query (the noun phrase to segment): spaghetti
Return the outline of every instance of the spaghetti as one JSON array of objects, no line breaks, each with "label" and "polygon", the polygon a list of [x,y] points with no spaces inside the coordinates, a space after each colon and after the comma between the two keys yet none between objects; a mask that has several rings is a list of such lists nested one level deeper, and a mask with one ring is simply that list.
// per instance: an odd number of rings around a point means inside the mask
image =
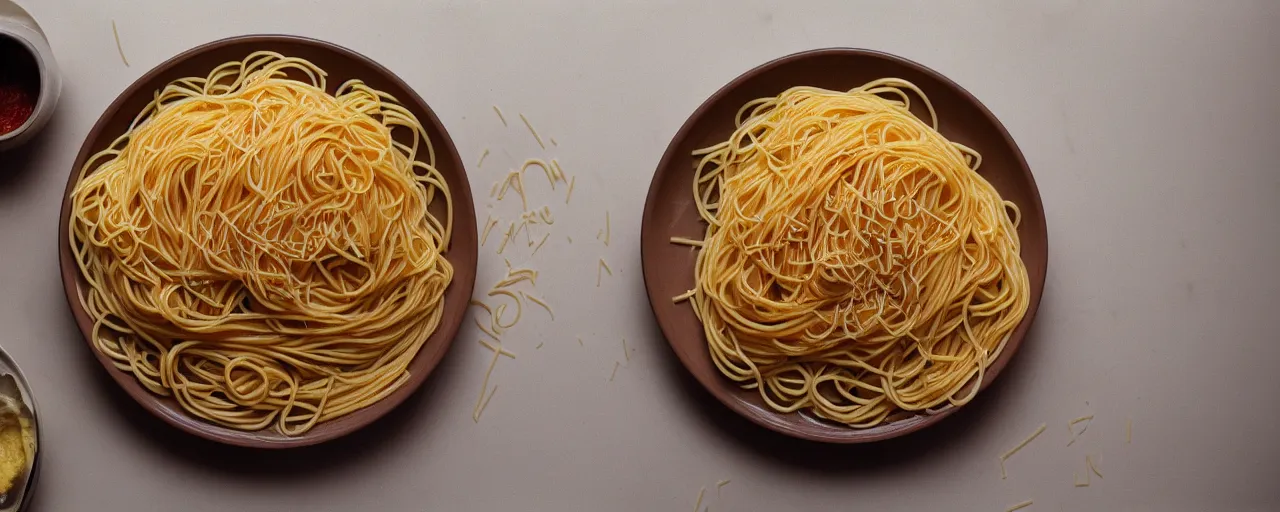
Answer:
[{"label": "spaghetti", "polygon": [[[672,240],[698,248],[692,306],[702,322],[712,359],[721,372],[747,389],[756,389],[771,408],[784,413],[806,410],[819,417],[857,428],[871,427],[920,411],[966,403],[975,395],[985,370],[996,359],[1028,308],[1028,274],[1020,258],[1015,205],[1006,201],[976,172],[982,159],[976,151],[947,140],[936,129],[936,114],[922,91],[902,79],[876,80],[846,92],[800,87],[747,103],[737,112],[736,129],[727,141],[694,152],[699,159],[692,185],[697,209],[708,226],[701,245],[682,239]],[[928,124],[910,113],[911,92],[920,97],[931,118]]]},{"label": "spaghetti", "polygon": [[124,53],[116,23],[113,19],[112,21],[112,26],[113,36],[117,47],[118,53],[123,63],[127,67],[129,67],[129,63]]},{"label": "spaghetti", "polygon": [[[137,116],[127,132],[87,162],[72,193],[69,241],[85,282],[80,299],[93,322],[92,339],[97,349],[154,394],[174,397],[188,413],[231,429],[256,430],[272,427],[290,437],[374,403],[407,383],[409,364],[441,321],[444,292],[454,273],[443,255],[451,236],[451,198],[443,176],[434,167],[434,152],[418,119],[391,96],[352,79],[326,94],[325,72],[308,61],[263,51],[216,67],[206,78],[185,78],[167,84]],[[427,209],[440,201],[446,213],[439,219]]]}]

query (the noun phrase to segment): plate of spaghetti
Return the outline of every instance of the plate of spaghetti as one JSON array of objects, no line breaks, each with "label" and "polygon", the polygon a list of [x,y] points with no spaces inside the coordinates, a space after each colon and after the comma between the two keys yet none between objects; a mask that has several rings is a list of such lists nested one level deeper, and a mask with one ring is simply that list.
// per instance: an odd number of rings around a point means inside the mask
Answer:
[{"label": "plate of spaghetti", "polygon": [[1010,361],[1032,323],[1042,292],[1047,261],[1047,236],[1042,204],[1029,167],[1007,130],[977,99],[941,74],[903,58],[864,49],[821,49],[783,57],[745,73],[712,95],[679,130],[657,168],[644,208],[641,241],[644,279],[655,318],[679,360],[705,388],[732,410],[760,425],[795,437],[831,443],[871,442],[899,436],[934,424],[975,398]]},{"label": "plate of spaghetti", "polygon": [[212,42],[174,57],[135,81],[100,117],[79,152],[67,186],[59,232],[61,270],[68,301],[84,338],[113,379],[147,410],[180,429],[210,440],[247,447],[280,448],[309,445],[336,438],[369,424],[407,399],[441,360],[460,326],[475,280],[477,245],[473,203],[463,164],[438,117],[406,83],[370,59],[330,43],[293,36],[245,36]]}]

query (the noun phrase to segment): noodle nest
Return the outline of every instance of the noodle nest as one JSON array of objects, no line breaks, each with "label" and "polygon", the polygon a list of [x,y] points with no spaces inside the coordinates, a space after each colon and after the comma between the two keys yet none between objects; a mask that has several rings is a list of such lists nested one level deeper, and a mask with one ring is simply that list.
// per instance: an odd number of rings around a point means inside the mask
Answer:
[{"label": "noodle nest", "polygon": [[[440,323],[445,292],[454,271],[441,253],[448,248],[452,224],[450,196],[421,123],[392,97],[353,79],[327,94],[324,70],[305,60],[261,51],[217,67],[208,76],[178,79],[157,92],[124,135],[87,162],[72,193],[68,239],[83,280],[79,300],[94,323],[90,340],[98,350],[152,393],[173,397],[188,413],[224,427],[251,431],[272,427],[290,437],[376,402],[408,382],[408,365]],[[443,219],[428,211],[434,202],[443,203]]]},{"label": "noodle nest", "polygon": [[[693,193],[707,232],[702,241],[672,240],[700,247],[695,266],[696,287],[686,295],[702,323],[712,359],[721,373],[747,389],[756,389],[768,407],[783,413],[802,411],[855,428],[867,428],[950,404],[961,405],[974,397],[987,367],[995,360],[1028,309],[1028,273],[1019,255],[1016,205],[1004,200],[977,171],[982,160],[976,151],[946,139],[936,129],[936,114],[922,91],[907,81],[892,78],[874,81],[846,92],[801,86],[745,104],[737,115],[736,129],[727,141],[698,151]],[[931,118],[928,124],[909,112],[913,95],[921,99]]]}]

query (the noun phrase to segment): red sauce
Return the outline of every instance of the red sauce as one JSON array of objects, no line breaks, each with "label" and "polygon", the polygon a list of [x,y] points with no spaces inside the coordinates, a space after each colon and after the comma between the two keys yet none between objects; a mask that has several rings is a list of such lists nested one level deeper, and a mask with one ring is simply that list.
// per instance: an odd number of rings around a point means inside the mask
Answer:
[{"label": "red sauce", "polygon": [[11,39],[0,35],[0,136],[21,128],[33,113],[39,96],[39,74],[35,59],[26,47]]}]

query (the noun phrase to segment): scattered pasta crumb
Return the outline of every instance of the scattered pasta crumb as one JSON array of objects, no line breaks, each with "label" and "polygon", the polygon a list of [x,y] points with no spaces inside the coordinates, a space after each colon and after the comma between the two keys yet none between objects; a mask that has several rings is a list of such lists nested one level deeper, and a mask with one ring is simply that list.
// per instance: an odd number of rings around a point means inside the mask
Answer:
[{"label": "scattered pasta crumb", "polygon": [[496,383],[488,395],[484,400],[476,414],[476,421],[477,423],[479,418],[483,413],[486,408],[489,402],[493,397],[496,392],[498,386]]},{"label": "scattered pasta crumb", "polygon": [[481,324],[478,319],[474,319],[477,326],[480,330],[490,337],[496,341],[500,341],[499,337],[495,332]]},{"label": "scattered pasta crumb", "polygon": [[498,224],[498,221],[494,219],[490,216],[486,223],[483,233],[481,237],[480,245],[483,246],[485,245],[490,232],[492,228]]},{"label": "scattered pasta crumb", "polygon": [[537,243],[531,255],[535,255],[538,251],[546,242],[549,236],[549,233],[545,233],[539,243]]},{"label": "scattered pasta crumb", "polygon": [[533,158],[535,159],[527,159],[522,165],[520,170],[522,173],[526,171],[529,166],[537,166],[541,168],[546,176],[552,189],[555,190],[555,172],[554,168],[550,166],[544,160]]},{"label": "scattered pasta crumb", "polygon": [[[1093,415],[1085,415],[1072,420],[1069,423],[1069,430],[1072,434],[1072,437],[1069,441],[1067,446],[1071,446],[1075,442],[1086,432],[1094,417]],[[1085,423],[1078,433],[1075,430],[1075,425],[1080,423]]]},{"label": "scattered pasta crumb", "polygon": [[119,55],[122,61],[126,67],[131,67],[125,55],[119,35],[116,22],[112,19],[112,28],[113,34]]},{"label": "scattered pasta crumb", "polygon": [[567,183],[565,174],[557,159],[552,158],[550,162],[553,168],[554,168],[559,179],[563,183]]},{"label": "scattered pasta crumb", "polygon": [[607,272],[612,277],[613,273],[603,258],[601,258],[598,263],[597,274],[597,287],[599,287],[601,283],[601,278],[602,276],[601,271]]},{"label": "scattered pasta crumb", "polygon": [[1102,474],[1098,468],[1090,455],[1085,455],[1086,468],[1101,479],[1104,478]]},{"label": "scattered pasta crumb", "polygon": [[1006,509],[1006,512],[1014,512],[1021,509],[1031,506],[1033,504],[1033,500],[1027,500],[1022,502],[1012,505]]},{"label": "scattered pasta crumb", "polygon": [[520,113],[519,116],[530,132],[534,137],[536,141],[543,150],[547,149],[541,138],[535,129],[528,120],[523,113]]},{"label": "scattered pasta crumb", "polygon": [[502,254],[506,246],[510,240],[512,236],[514,225],[512,225],[509,229],[504,235],[503,239],[497,251],[497,254]]},{"label": "scattered pasta crumb", "polygon": [[554,321],[555,317],[554,311],[549,304],[542,300],[538,298],[533,296],[525,295],[528,300],[538,305],[547,311],[552,320]]},{"label": "scattered pasta crumb", "polygon": [[1089,477],[1089,473],[1087,470],[1085,473],[1086,478],[1083,482],[1079,478],[1079,474],[1073,471],[1073,483],[1074,487],[1088,487],[1090,484]]},{"label": "scattered pasta crumb", "polygon": [[1017,445],[1000,456],[1000,463],[1002,479],[1007,479],[1004,462],[1030,443],[1046,430],[1047,424],[1042,423],[1033,433],[1028,436]]},{"label": "scattered pasta crumb", "polygon": [[505,117],[500,109],[497,105],[493,105],[492,107],[502,123],[505,128],[508,124]]},{"label": "scattered pasta crumb", "polygon": [[[473,422],[478,423],[483,409],[486,402],[485,396],[488,385],[489,379],[497,363],[500,353],[494,350],[493,356],[484,377],[477,402],[473,412]],[[493,395],[490,392],[490,397]]]},{"label": "scattered pasta crumb", "polygon": [[483,340],[478,340],[478,342],[486,348],[496,353],[507,357],[512,359],[516,359],[516,354],[504,348],[499,345],[494,345],[490,343]]}]

